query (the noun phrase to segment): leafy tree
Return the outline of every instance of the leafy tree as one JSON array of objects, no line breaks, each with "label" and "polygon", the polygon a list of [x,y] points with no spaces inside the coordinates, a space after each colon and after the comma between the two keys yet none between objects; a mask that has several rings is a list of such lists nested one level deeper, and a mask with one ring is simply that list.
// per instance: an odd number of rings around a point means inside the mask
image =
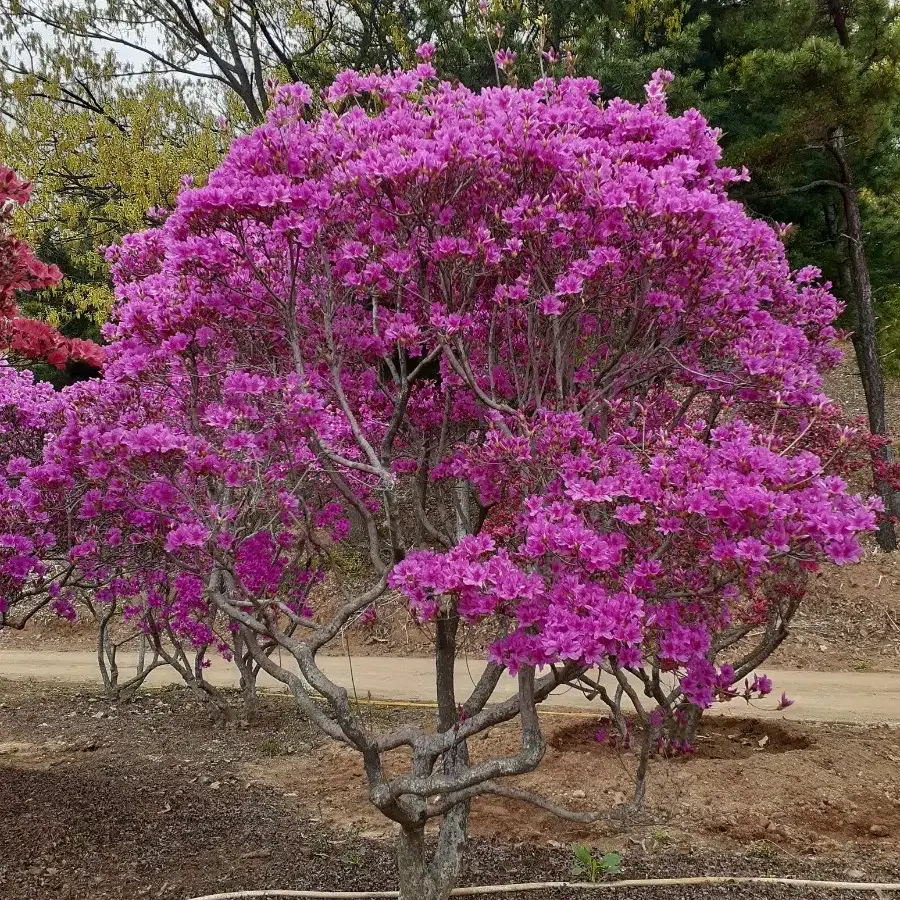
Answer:
[{"label": "leafy tree", "polygon": [[[16,50],[6,53],[6,69],[41,81],[47,71],[57,71],[59,59],[90,61],[97,44],[114,49],[110,61],[118,75],[152,72],[162,75],[176,75],[195,83],[205,83],[238,99],[243,114],[252,124],[261,122],[270,103],[271,78],[325,85],[341,66],[398,66],[407,34],[417,13],[413,4],[366,0],[326,0],[314,3],[295,3],[284,0],[235,0],[225,3],[209,0],[60,0],[48,3],[29,0],[1,0],[0,11]],[[69,102],[94,109],[93,89],[79,64],[70,69],[65,83]]]},{"label": "leafy tree", "polygon": [[663,68],[675,74],[670,101],[674,108],[681,110],[704,104],[703,87],[706,73],[702,56],[702,41],[709,28],[710,20],[700,4],[674,0],[651,2],[647,0],[627,0],[602,5],[603,14],[585,18],[584,11],[579,11],[571,24],[580,72],[597,77],[608,96],[622,96],[635,99],[640,96],[645,82],[656,69]]},{"label": "leafy tree", "polygon": [[672,93],[672,104],[680,110],[698,102],[697,84],[702,74],[697,66],[701,39],[709,20],[704,14],[687,19],[691,7],[680,0],[648,3],[643,0],[606,0],[600,3],[572,0],[550,3],[543,0],[516,0],[512,2],[458,3],[423,3],[415,34],[435,42],[437,71],[474,89],[497,83],[499,75],[493,57],[498,48],[516,51],[515,76],[520,83],[530,84],[544,72],[576,71],[599,79],[603,96],[641,99],[645,85],[653,71],[662,67],[677,74]]},{"label": "leafy tree", "polygon": [[[161,227],[126,238],[114,258],[117,297],[105,377],[66,389],[64,424],[50,427],[42,460],[7,473],[30,487],[42,535],[64,520],[52,543],[17,544],[9,591],[29,585],[33,571],[70,572],[78,584],[102,583],[106,602],[121,600],[135,616],[156,616],[184,641],[215,648],[222,619],[235,628],[254,663],[286,685],[303,713],[325,733],[361,753],[373,804],[400,827],[397,855],[402,899],[445,900],[460,873],[471,801],[486,794],[530,802],[568,818],[592,822],[603,813],[573,813],[508,782],[538,766],[545,748],[536,706],[556,687],[599,667],[634,704],[647,745],[681,741],[680,721],[737,691],[743,672],[718,655],[803,594],[806,574],[822,560],[850,563],[862,554],[856,536],[875,527],[874,506],[850,495],[842,478],[864,446],[820,390],[820,373],[837,362],[833,322],[839,307],[811,269],[791,271],[776,232],[725,195],[740,173],[720,166],[716,135],[696,111],[674,118],[665,111],[665,73],[656,73],[642,106],[619,100],[599,105],[594,80],[543,81],[532,89],[471,91],[435,79],[428,45],[416,70],[392,75],[339,74],[319,115],[303,85],[278,90],[264,126],[235,144],[206,186],[184,192]],[[409,723],[378,731],[317,665],[317,654],[392,587],[435,632],[436,730]],[[345,603],[335,612],[315,588],[336,544],[361,545],[372,563],[365,584],[344,584]],[[457,695],[453,674],[464,628],[496,625],[489,665],[468,698]],[[510,755],[471,759],[467,741],[491,726],[518,720],[522,745]],[[403,746],[412,754],[406,771],[386,768],[386,755]],[[493,696],[507,672],[517,679],[510,700]],[[425,825],[438,820],[436,849],[426,846]],[[12,535],[27,541],[34,527],[22,518]]]},{"label": "leafy tree", "polygon": [[[716,37],[721,63],[705,88],[714,120],[726,130],[729,157],[747,161],[755,177],[743,196],[759,212],[800,226],[793,248],[795,257],[822,264],[848,304],[854,346],[866,396],[871,432],[877,436],[887,435],[879,328],[868,255],[861,189],[880,191],[898,175],[897,135],[900,94],[900,20],[894,6],[882,0],[863,0],[848,7],[837,1],[793,0],[789,3],[758,1],[722,11],[716,21]],[[886,443],[876,452],[875,484],[889,514],[900,514],[900,501],[888,473],[893,457]],[[893,522],[886,515],[879,529],[879,544],[885,549],[895,549],[897,544]]]},{"label": "leafy tree", "polygon": [[21,229],[27,238],[66,273],[65,282],[28,298],[24,309],[72,335],[99,337],[99,328],[108,318],[112,297],[104,249],[127,233],[153,224],[153,208],[171,208],[184,176],[197,173],[201,181],[220,158],[225,138],[180,85],[149,79],[133,84],[118,83],[94,84],[94,91],[103,112],[91,111],[63,103],[44,85],[39,97],[26,79],[8,86],[6,97],[7,125],[0,130],[0,154],[40,186],[34,200],[20,218]]}]

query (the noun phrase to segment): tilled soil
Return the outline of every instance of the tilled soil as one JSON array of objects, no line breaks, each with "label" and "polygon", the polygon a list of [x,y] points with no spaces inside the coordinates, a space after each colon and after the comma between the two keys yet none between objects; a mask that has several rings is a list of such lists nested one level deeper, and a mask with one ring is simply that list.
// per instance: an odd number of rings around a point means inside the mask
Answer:
[{"label": "tilled soil", "polygon": [[[181,900],[207,893],[256,888],[387,889],[395,887],[391,828],[372,814],[357,777],[358,761],[340,751],[300,719],[284,697],[265,697],[257,725],[246,729],[216,730],[184,690],[149,692],[127,706],[115,706],[88,690],[0,681],[0,894],[3,900]],[[844,829],[845,812],[810,796],[828,839],[802,847],[789,833],[765,827],[760,838],[725,828],[713,802],[705,819],[686,814],[662,824],[571,830],[528,808],[498,802],[476,803],[463,884],[568,879],[571,875],[570,840],[583,840],[603,851],[618,849],[624,854],[624,877],[712,874],[786,875],[831,879],[900,880],[900,865],[893,836]],[[713,789],[716,765],[747,765],[762,760],[795,758],[794,768],[815,745],[840,758],[843,741],[853,767],[866,744],[833,730],[794,731],[775,724],[763,735],[758,725],[734,724],[712,730],[685,784],[695,783],[698,798]],[[594,742],[589,721],[548,720],[550,768],[540,783],[567,777],[555,790],[574,805],[592,800],[609,778],[610,754]],[[611,897],[675,899],[817,897],[820,893],[776,886],[735,886],[624,891]],[[717,788],[728,809],[754,798],[720,770]],[[876,729],[868,736],[872,757],[896,748],[896,735]],[[483,741],[478,753],[503,749],[515,739],[513,730],[500,730]],[[769,788],[797,796],[814,789],[806,776],[793,781],[785,774],[783,783]],[[427,712],[372,709],[373,726]],[[569,897],[571,892],[548,892],[525,897]],[[762,821],[763,813],[747,806],[746,817]],[[763,767],[755,778],[773,778]]]},{"label": "tilled soil", "polygon": [[[549,812],[494,797],[480,799],[473,807],[469,829],[475,837],[505,836],[538,844],[584,841],[615,850],[623,839],[647,847],[663,844],[671,847],[744,848],[758,844],[778,858],[860,852],[874,860],[900,858],[900,732],[892,728],[806,724],[733,718],[710,718],[699,728],[694,755],[654,760],[650,770],[644,814],[623,829],[618,812],[634,793],[635,754],[594,739],[601,722],[593,718],[549,713],[541,718],[549,746],[538,770],[517,780],[519,786],[577,812],[604,811],[604,820],[587,827],[558,820]],[[281,754],[263,763],[249,759],[241,769],[247,778],[299,796],[308,790],[316,799],[318,816],[333,826],[348,824],[366,837],[387,837],[391,829],[367,800],[367,788],[357,753],[336,744],[325,744],[314,754]],[[512,723],[473,740],[469,748],[474,761],[517,752],[522,737]],[[404,750],[386,755],[385,768],[391,775],[408,771],[409,759]]]}]

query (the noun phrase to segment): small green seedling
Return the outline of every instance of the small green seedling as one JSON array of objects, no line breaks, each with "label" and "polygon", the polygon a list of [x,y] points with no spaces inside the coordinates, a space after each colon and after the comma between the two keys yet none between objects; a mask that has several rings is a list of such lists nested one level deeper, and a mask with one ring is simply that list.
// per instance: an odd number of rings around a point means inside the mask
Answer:
[{"label": "small green seedling", "polygon": [[598,857],[594,854],[589,846],[581,844],[572,844],[573,861],[572,870],[574,876],[580,879],[595,883],[608,875],[615,875],[621,872],[622,855],[617,852],[610,852]]},{"label": "small green seedling", "polygon": [[348,850],[341,857],[341,862],[346,866],[355,866],[357,867],[361,865],[363,861],[360,853],[356,851]]},{"label": "small green seedling", "polygon": [[284,754],[284,749],[278,740],[273,737],[268,737],[261,742],[260,749],[262,754],[269,757],[275,757]]}]

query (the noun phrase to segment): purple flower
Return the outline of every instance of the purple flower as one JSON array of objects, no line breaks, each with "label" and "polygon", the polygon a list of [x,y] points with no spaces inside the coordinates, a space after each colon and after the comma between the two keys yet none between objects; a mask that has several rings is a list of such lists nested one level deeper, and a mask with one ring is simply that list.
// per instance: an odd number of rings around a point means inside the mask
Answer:
[{"label": "purple flower", "polygon": [[497,66],[505,71],[511,71],[514,65],[516,57],[516,53],[514,51],[506,49],[500,49],[495,52],[495,59]]},{"label": "purple flower", "polygon": [[184,548],[195,548],[203,546],[206,542],[210,535],[209,530],[199,523],[185,523],[177,526],[170,531],[166,537],[164,546],[166,551],[172,553]]},{"label": "purple flower", "polygon": [[779,701],[777,708],[778,711],[783,710],[793,705],[795,701],[789,699],[784,691]]},{"label": "purple flower", "polygon": [[562,296],[578,294],[582,292],[583,288],[583,279],[577,275],[569,273],[556,280],[555,290],[557,294]]}]

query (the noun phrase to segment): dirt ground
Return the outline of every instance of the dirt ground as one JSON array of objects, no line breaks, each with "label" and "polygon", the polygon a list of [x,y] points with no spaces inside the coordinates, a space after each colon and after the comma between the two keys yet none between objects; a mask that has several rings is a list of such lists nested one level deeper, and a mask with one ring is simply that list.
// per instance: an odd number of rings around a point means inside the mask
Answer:
[{"label": "dirt ground", "polygon": [[820,671],[900,671],[900,554],[885,554],[869,549],[864,560],[857,565],[846,567],[829,566],[813,577],[808,592],[792,624],[790,637],[767,661],[774,668],[802,668]]},{"label": "dirt ground", "polygon": [[[854,850],[898,858],[900,842],[900,730],[838,726],[808,726],[734,718],[712,719],[701,729],[696,753],[692,757],[656,761],[648,787],[645,816],[627,830],[628,840],[646,845],[660,842],[674,846],[746,846],[761,840],[774,852],[788,856]],[[549,747],[539,770],[518,784],[560,804],[581,811],[615,809],[632,796],[635,757],[597,742],[598,719],[547,714],[543,719]],[[315,754],[278,756],[262,765],[252,760],[241,769],[247,777],[280,789],[311,790],[320,798],[319,814],[334,825],[349,823],[370,837],[385,837],[390,831],[374,809],[368,807],[362,768],[354,751],[329,743]],[[471,817],[472,834],[487,837],[504,830],[513,839],[542,843],[553,833],[556,841],[613,841],[620,832],[620,822],[584,826],[560,823],[551,814],[492,797],[478,802]],[[486,739],[473,741],[472,758],[516,753],[519,734],[514,726],[494,730]],[[394,769],[405,770],[406,756],[398,750]]]},{"label": "dirt ground", "polygon": [[[218,891],[259,888],[382,889],[395,887],[390,828],[368,805],[356,756],[333,745],[300,719],[284,697],[265,697],[259,723],[248,729],[216,730],[182,689],[148,692],[129,705],[114,706],[88,689],[0,681],[0,896],[7,900],[177,900]],[[572,840],[624,853],[624,875],[631,877],[709,874],[772,874],[858,880],[900,880],[900,732],[886,728],[812,727],[729,719],[704,728],[696,757],[658,763],[649,788],[647,816],[637,825],[565,826],[533,808],[497,800],[477,800],[472,814],[473,840],[462,881],[469,884],[570,878]],[[595,721],[556,715],[543,720],[550,744],[541,770],[523,782],[576,809],[614,808],[628,789],[633,760],[594,741]],[[820,896],[782,887],[681,888],[664,894],[629,890],[628,900]],[[515,748],[515,729],[499,728],[473,746],[475,757]],[[374,726],[427,711],[368,709]]]}]

